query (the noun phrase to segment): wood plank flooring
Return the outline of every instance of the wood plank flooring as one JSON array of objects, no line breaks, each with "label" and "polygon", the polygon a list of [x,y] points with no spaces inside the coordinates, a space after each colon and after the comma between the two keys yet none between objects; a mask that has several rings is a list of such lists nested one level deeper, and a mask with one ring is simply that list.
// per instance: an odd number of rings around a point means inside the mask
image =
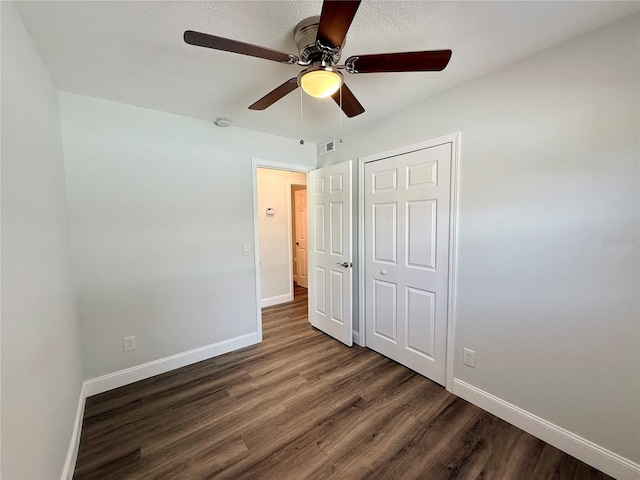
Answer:
[{"label": "wood plank flooring", "polygon": [[433,382],[372,351],[358,346],[348,348],[308,325],[306,289],[296,288],[295,302],[263,309],[263,343],[208,360],[95,396],[87,399],[77,464],[74,479],[382,479],[537,479],[602,480],[610,477],[455,396]]}]

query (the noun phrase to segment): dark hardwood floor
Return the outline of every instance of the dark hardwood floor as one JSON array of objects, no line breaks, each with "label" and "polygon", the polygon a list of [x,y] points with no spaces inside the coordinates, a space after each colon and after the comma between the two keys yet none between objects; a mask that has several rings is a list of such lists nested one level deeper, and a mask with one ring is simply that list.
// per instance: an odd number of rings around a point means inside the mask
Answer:
[{"label": "dark hardwood floor", "polygon": [[75,479],[346,479],[537,479],[606,479],[611,478],[570,456],[445,391],[441,386],[370,350],[356,346],[348,348],[308,325],[306,314],[307,305],[306,290],[297,287],[295,302],[267,308],[263,312],[264,343],[173,371],[87,399]]}]

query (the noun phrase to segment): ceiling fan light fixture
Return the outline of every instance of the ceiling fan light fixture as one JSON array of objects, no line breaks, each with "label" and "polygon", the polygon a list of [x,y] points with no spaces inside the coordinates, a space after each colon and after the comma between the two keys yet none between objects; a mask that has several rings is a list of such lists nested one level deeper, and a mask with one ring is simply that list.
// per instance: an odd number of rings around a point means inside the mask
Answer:
[{"label": "ceiling fan light fixture", "polygon": [[298,78],[298,82],[303,91],[311,96],[318,98],[325,98],[330,96],[338,90],[342,84],[343,79],[341,74],[337,70],[332,67],[324,66],[320,66],[307,69],[302,72]]}]

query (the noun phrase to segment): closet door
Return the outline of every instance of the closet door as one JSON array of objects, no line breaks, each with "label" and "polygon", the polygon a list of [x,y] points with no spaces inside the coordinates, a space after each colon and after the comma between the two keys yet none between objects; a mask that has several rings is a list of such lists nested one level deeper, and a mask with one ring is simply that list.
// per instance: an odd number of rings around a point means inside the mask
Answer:
[{"label": "closet door", "polygon": [[446,341],[449,267],[448,263],[450,191],[452,143],[435,146],[365,164],[365,299],[366,345],[440,384],[445,384]]}]

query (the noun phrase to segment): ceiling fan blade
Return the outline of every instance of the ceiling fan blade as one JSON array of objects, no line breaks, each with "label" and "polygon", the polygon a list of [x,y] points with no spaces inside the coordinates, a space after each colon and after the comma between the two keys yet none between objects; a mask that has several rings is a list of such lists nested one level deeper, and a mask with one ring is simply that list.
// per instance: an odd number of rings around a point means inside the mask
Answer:
[{"label": "ceiling fan blade", "polygon": [[452,54],[452,50],[438,50],[436,51],[427,51],[396,53],[377,54],[354,56],[347,59],[345,63],[347,71],[351,73],[401,72],[424,71],[442,71],[448,64]]},{"label": "ceiling fan blade", "polygon": [[324,0],[318,27],[317,38],[322,45],[333,48],[342,46],[348,30],[360,4],[360,0],[346,0],[342,1],[334,0]]},{"label": "ceiling fan blade", "polygon": [[184,41],[189,44],[199,46],[235,53],[266,59],[289,64],[297,63],[299,57],[285,53],[266,48],[226,38],[188,30],[184,32]]},{"label": "ceiling fan blade", "polygon": [[[343,83],[341,88],[342,92],[342,109],[345,114],[350,118],[358,115],[364,112],[365,110],[355,96],[344,82]],[[340,107],[340,89],[331,96]]]},{"label": "ceiling fan blade", "polygon": [[291,92],[298,88],[297,78],[294,77],[288,80],[270,92],[250,106],[249,109],[254,110],[263,110],[265,109]]}]

